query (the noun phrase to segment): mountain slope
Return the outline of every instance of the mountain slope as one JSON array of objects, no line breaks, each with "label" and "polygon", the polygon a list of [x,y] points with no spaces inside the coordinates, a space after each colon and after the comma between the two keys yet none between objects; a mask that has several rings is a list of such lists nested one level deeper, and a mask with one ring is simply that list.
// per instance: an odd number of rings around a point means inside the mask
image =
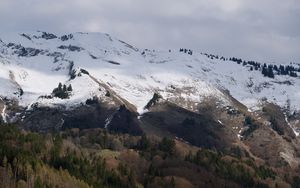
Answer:
[{"label": "mountain slope", "polygon": [[[232,96],[250,108],[256,109],[261,99],[266,99],[283,107],[289,102],[293,110],[300,110],[300,92],[298,88],[300,82],[298,77],[278,76],[273,79],[264,76],[258,71],[250,71],[249,67],[236,64],[230,61],[224,61],[217,59],[211,59],[199,53],[187,54],[178,52],[141,50],[112,37],[106,34],[94,33],[77,33],[60,36],[43,32],[38,32],[31,34],[18,34],[7,36],[1,36],[1,82],[0,95],[7,97],[18,97],[20,104],[25,106],[37,102],[44,104],[50,104],[63,103],[71,106],[82,102],[88,98],[100,94],[97,89],[98,85],[85,76],[71,80],[71,74],[78,74],[80,69],[87,70],[91,76],[112,88],[119,95],[134,105],[139,113],[143,112],[145,106],[155,92],[160,93],[164,98],[177,103],[180,102],[183,107],[193,109],[189,102],[195,103],[199,102],[205,97],[214,96],[225,104],[229,104],[231,100],[221,91],[228,90]],[[49,95],[59,82],[72,84],[74,90],[70,99],[62,101],[55,99],[37,99],[42,95]],[[24,92],[22,96],[18,96],[20,88]]]},{"label": "mountain slope", "polygon": [[[171,138],[189,146],[204,148],[252,160],[258,165],[267,164],[283,178],[285,171],[291,171],[290,178],[299,171],[300,157],[299,123],[300,97],[300,80],[296,72],[300,70],[298,64],[278,65],[265,65],[250,61],[246,62],[236,58],[227,58],[194,52],[186,49],[161,51],[136,48],[107,34],[95,33],[76,33],[65,35],[56,35],[44,32],[34,32],[30,34],[19,33],[0,36],[0,100],[1,124],[15,123],[21,130],[45,133],[60,133],[66,131],[85,131],[99,128],[105,132],[136,136],[146,135],[154,139]],[[193,156],[190,162],[195,162],[197,156]],[[160,146],[153,144],[153,150]]]}]

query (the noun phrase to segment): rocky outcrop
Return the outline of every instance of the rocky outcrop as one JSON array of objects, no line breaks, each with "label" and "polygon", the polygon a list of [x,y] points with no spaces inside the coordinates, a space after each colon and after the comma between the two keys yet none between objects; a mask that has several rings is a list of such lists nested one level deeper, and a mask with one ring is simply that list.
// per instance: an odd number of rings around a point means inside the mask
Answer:
[{"label": "rocky outcrop", "polygon": [[110,121],[107,125],[107,128],[111,131],[123,133],[128,133],[134,135],[142,135],[143,132],[141,128],[140,127],[138,120],[137,122],[137,117],[135,113],[133,113],[126,108],[125,105],[122,105],[113,116]]},{"label": "rocky outcrop", "polygon": [[65,46],[67,45],[62,45],[57,48],[62,49],[66,49],[73,52],[75,51],[79,52],[85,49],[82,48],[77,46],[71,45]]}]

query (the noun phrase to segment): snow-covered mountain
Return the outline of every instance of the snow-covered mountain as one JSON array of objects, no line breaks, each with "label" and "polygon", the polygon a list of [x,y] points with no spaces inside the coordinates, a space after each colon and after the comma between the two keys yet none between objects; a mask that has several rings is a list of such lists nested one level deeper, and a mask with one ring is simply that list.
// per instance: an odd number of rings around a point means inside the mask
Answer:
[{"label": "snow-covered mountain", "polygon": [[[152,137],[169,137],[190,145],[211,149],[238,156],[242,161],[244,157],[257,161],[259,165],[264,161],[274,167],[279,168],[278,172],[290,171],[288,167],[298,173],[300,162],[300,79],[299,75],[300,69],[298,64],[274,65],[266,64],[234,58],[229,59],[201,53],[186,49],[167,50],[163,51],[144,49],[140,49],[107,34],[95,33],[54,34],[43,32],[0,34],[0,125],[11,123],[23,130],[44,133],[66,131],[70,134],[78,135],[78,130],[99,129],[120,134],[145,135]],[[85,143],[86,138],[77,141]],[[95,134],[91,140],[99,136]]]},{"label": "snow-covered mountain", "polygon": [[[141,114],[145,111],[145,106],[153,96],[154,92],[160,94],[164,99],[177,104],[189,110],[195,110],[198,104],[205,99],[211,97],[218,99],[220,105],[228,106],[232,102],[230,95],[253,111],[259,108],[262,101],[272,102],[282,107],[288,106],[293,110],[300,110],[300,78],[283,75],[275,75],[275,78],[264,77],[261,73],[261,69],[255,70],[248,65],[243,65],[227,60],[211,58],[199,52],[194,52],[190,54],[172,50],[161,51],[144,49],[140,49],[108,35],[100,33],[76,33],[64,35],[56,35],[44,32],[0,34],[0,97],[8,99],[16,99],[22,107],[29,107],[35,103],[45,106],[63,105],[70,107],[78,105],[95,96],[103,96],[107,94],[107,90],[113,91],[121,99],[133,105],[134,110]],[[48,97],[60,82],[66,85],[71,85],[73,89],[68,99],[62,99],[55,97]]]}]

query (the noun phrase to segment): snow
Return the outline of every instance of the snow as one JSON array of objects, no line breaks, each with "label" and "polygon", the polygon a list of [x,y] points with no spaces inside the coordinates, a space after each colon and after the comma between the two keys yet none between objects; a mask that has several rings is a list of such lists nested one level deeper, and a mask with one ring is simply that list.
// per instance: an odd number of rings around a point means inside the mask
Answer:
[{"label": "snow", "polygon": [[243,127],[242,129],[240,129],[237,135],[237,136],[240,140],[244,137],[241,135],[244,129]]},{"label": "snow", "polygon": [[225,125],[221,122],[223,121],[218,120],[218,124],[219,122],[221,125]]},{"label": "snow", "polygon": [[[90,75],[113,90],[121,97],[134,105],[140,114],[145,113],[145,106],[153,96],[154,93],[159,93],[163,98],[188,109],[195,110],[198,104],[206,98],[212,96],[218,99],[221,105],[230,105],[230,100],[223,91],[227,90],[235,98],[247,106],[251,112],[260,108],[264,98],[283,107],[290,101],[291,110],[300,110],[300,79],[286,76],[275,76],[275,79],[266,78],[258,71],[249,71],[249,68],[230,61],[213,60],[195,51],[192,56],[179,52],[144,50],[136,48],[106,34],[98,33],[73,33],[73,38],[63,41],[58,38],[48,40],[41,38],[34,38],[33,36],[41,36],[41,32],[33,32],[27,35],[31,37],[31,41],[19,34],[4,34],[0,37],[5,44],[12,42],[23,46],[42,50],[42,53],[31,57],[19,57],[12,49],[0,44],[0,96],[18,99],[21,106],[28,106],[37,102],[41,105],[51,106],[56,105],[63,105],[70,107],[81,103],[94,96],[104,96],[106,91],[88,76],[83,74],[71,81],[68,74],[70,62],[74,62],[74,69],[78,71],[82,68],[88,71]],[[43,99],[39,96],[50,95],[59,82],[66,85],[71,84],[73,88],[71,98],[63,100],[57,98],[49,99]],[[62,45],[68,46],[70,45],[80,47],[81,51],[71,51],[67,49],[58,49]],[[21,97],[16,94],[20,87],[25,92]],[[56,52],[60,55],[56,58],[50,55]],[[288,80],[292,85],[283,84]],[[55,34],[59,37],[64,34]]]},{"label": "snow", "polygon": [[7,107],[4,102],[2,97],[0,97],[0,99],[3,103],[3,108],[1,114],[2,120],[5,122],[3,123],[7,123],[7,118],[6,109]]},{"label": "snow", "polygon": [[[4,103],[3,108],[1,114],[2,119],[4,123],[7,123],[8,122],[7,119],[6,109],[7,107]],[[3,102],[3,100],[0,96],[0,100],[2,100]]]},{"label": "snow", "polygon": [[5,113],[6,109],[6,105],[4,105],[1,115],[4,122],[5,123],[7,123],[6,112]]},{"label": "snow", "polygon": [[111,116],[110,114],[110,118],[109,116],[105,121],[105,123],[104,128],[107,129],[112,120],[116,114],[117,112],[118,111],[120,110],[118,108],[117,111],[116,110]]},{"label": "snow", "polygon": [[244,137],[239,134],[237,134],[237,136],[240,140]]},{"label": "snow", "polygon": [[293,131],[296,137],[299,136],[299,132],[295,130],[297,129],[292,125],[291,124],[288,120],[288,118],[286,114],[284,114],[285,116],[285,120],[288,125]]}]

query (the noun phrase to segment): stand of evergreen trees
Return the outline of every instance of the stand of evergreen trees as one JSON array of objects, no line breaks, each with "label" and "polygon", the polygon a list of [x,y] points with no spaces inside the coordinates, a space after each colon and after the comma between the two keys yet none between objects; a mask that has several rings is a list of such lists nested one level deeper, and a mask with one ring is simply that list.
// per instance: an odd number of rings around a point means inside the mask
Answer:
[{"label": "stand of evergreen trees", "polygon": [[[261,72],[265,77],[274,78],[275,78],[275,75],[285,75],[293,77],[298,77],[297,71],[298,72],[300,72],[300,65],[298,64],[299,65],[298,68],[294,66],[294,64],[287,65],[285,66],[283,65],[267,64],[266,63],[262,64],[258,62],[254,61],[247,61],[243,60],[240,58],[233,57],[229,58],[229,59],[222,56],[223,57],[219,57],[218,55],[209,54],[205,53],[200,53],[208,58],[213,59],[217,59],[225,61],[229,60],[230,61],[235,62],[244,66],[249,66],[251,71],[255,70],[256,71],[261,71]],[[180,49],[180,51],[184,50],[185,49]]]},{"label": "stand of evergreen trees", "polygon": [[192,55],[193,53],[194,52],[190,49],[180,48],[179,52],[188,53],[186,54]]},{"label": "stand of evergreen trees", "polygon": [[[200,53],[210,59],[217,59],[225,61],[229,60],[230,61],[238,63],[236,64],[241,64],[241,65],[250,67],[250,71],[261,71],[261,72],[265,77],[274,78],[275,78],[275,75],[285,75],[293,77],[298,77],[297,71],[298,72],[300,73],[300,64],[298,64],[298,68],[294,66],[296,65],[295,64],[285,65],[287,66],[282,65],[268,64],[265,63],[263,64],[259,62],[253,61],[246,61],[236,57],[226,58],[222,56],[220,57],[217,55],[210,54],[204,53]],[[181,48],[180,48],[179,52],[188,53],[186,54],[192,55],[193,51],[189,49]]]},{"label": "stand of evergreen trees", "polygon": [[276,74],[277,75],[287,75],[292,77],[296,77],[298,76],[296,72],[300,72],[300,67],[297,68],[292,65],[285,65],[287,66],[280,65],[279,67],[276,65],[272,64],[268,64],[268,66],[265,62],[262,66],[261,63],[253,61],[243,61],[243,60],[238,58],[232,57],[233,58],[229,58],[229,60],[238,63],[236,64],[241,64],[244,66],[249,65],[251,71],[256,70],[256,71],[260,70],[263,75],[270,78],[274,78]]},{"label": "stand of evergreen trees", "polygon": [[66,84],[62,85],[61,83],[59,83],[57,88],[54,88],[53,92],[52,90],[52,94],[55,98],[56,97],[63,99],[69,98],[70,94],[72,91],[73,90],[71,84],[68,86],[64,85]]}]

